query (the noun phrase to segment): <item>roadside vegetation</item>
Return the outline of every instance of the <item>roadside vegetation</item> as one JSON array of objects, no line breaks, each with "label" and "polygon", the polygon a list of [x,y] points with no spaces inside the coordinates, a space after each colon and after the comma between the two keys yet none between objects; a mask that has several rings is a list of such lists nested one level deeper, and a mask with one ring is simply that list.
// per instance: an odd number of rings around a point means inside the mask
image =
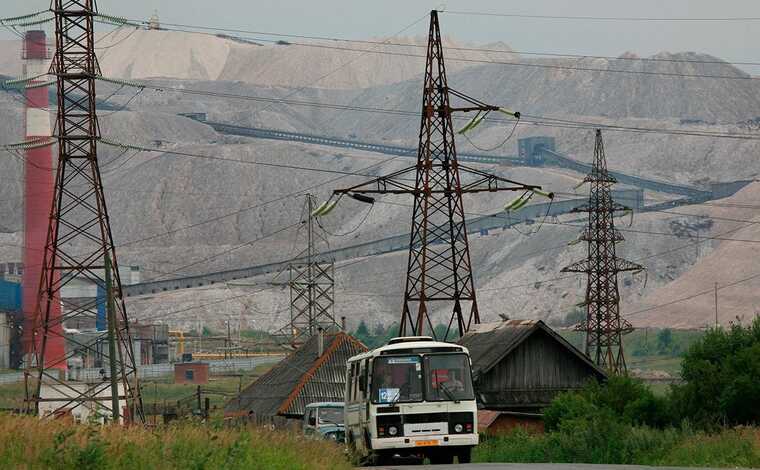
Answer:
[{"label": "roadside vegetation", "polygon": [[247,469],[351,469],[342,448],[334,442],[306,438],[296,433],[275,432],[261,429],[224,427],[187,421],[153,429],[146,428],[73,424],[69,421],[41,421],[36,418],[6,415],[0,415],[0,460],[3,468],[52,468],[64,470],[115,469]]},{"label": "roadside vegetation", "polygon": [[[674,377],[679,375],[681,359],[690,346],[704,337],[706,331],[700,330],[679,330],[667,328],[639,328],[624,336],[624,348],[628,365],[630,370],[645,374],[652,371],[658,371],[665,372]],[[584,335],[571,329],[563,329],[558,332],[572,344],[582,350],[583,348]],[[565,327],[571,327],[584,319],[585,311],[576,309],[565,317],[565,319],[554,326]]]},{"label": "roadside vegetation", "polygon": [[643,383],[630,377],[613,377],[605,384],[590,383],[584,390],[560,394],[545,411],[545,434],[531,434],[520,428],[504,436],[486,437],[474,454],[474,460],[484,462],[556,462],[731,467],[760,467],[760,378],[760,317],[749,326],[733,325],[728,329],[711,329],[690,346],[683,357],[680,374],[685,383],[673,386],[663,395],[657,395]]}]

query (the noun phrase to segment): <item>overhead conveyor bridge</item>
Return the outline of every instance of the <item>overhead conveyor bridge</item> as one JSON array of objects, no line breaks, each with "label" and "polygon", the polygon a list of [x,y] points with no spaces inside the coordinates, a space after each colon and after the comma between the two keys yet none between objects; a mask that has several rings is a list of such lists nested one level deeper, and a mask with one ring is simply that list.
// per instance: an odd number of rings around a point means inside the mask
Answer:
[{"label": "overhead conveyor bridge", "polygon": [[[641,189],[613,191],[613,197],[622,204],[640,212],[651,210],[663,210],[730,196],[751,182],[747,180],[713,184],[709,190],[630,175],[620,172],[611,172],[620,183],[635,186]],[[279,140],[300,142],[361,150],[408,157],[416,157],[417,149],[405,147],[302,133],[233,125],[206,121],[204,113],[191,113],[184,115],[205,123],[224,134]],[[531,137],[518,140],[519,156],[505,156],[478,154],[457,154],[460,160],[473,162],[538,167],[546,165],[575,171],[585,175],[590,171],[590,165],[568,157],[554,150],[554,139],[550,137]],[[305,260],[296,259],[243,268],[171,279],[146,282],[123,287],[125,296],[148,295],[215,284],[280,272],[290,263],[297,263]],[[487,234],[489,230],[509,228],[513,225],[535,221],[547,216],[557,216],[569,213],[572,209],[585,202],[586,198],[527,205],[515,214],[508,215],[503,212],[487,216],[468,219],[467,224],[468,233]],[[409,234],[404,234],[393,236],[336,249],[319,254],[321,260],[333,260],[337,262],[355,258],[409,250]],[[643,189],[682,196],[677,199],[644,206]]]},{"label": "overhead conveyor bridge", "polygon": [[[306,262],[305,258],[217,272],[179,278],[146,282],[122,287],[125,296],[147,295],[176,290],[200,287],[268,274],[277,273],[286,269],[292,263]],[[547,216],[551,217],[569,213],[574,208],[585,202],[587,198],[579,198],[570,200],[558,201],[528,205],[513,214],[501,212],[486,216],[469,218],[467,222],[467,232],[473,234],[486,234],[491,230],[506,229],[514,225],[539,221]],[[333,261],[338,262],[361,257],[379,255],[397,251],[406,251],[409,247],[409,233],[397,235],[323,252],[318,255],[317,261]],[[643,194],[641,190],[622,190],[613,192],[613,199],[635,210],[641,210],[643,202]]]},{"label": "overhead conveyor bridge", "polygon": [[[206,121],[204,113],[188,113],[183,115],[203,122],[222,134],[305,143],[366,151],[390,155],[416,158],[417,154],[416,148],[320,135],[254,127],[241,126],[218,122]],[[498,155],[479,153],[458,152],[457,157],[459,161],[478,163],[536,167],[541,166],[551,166],[570,170],[585,175],[591,171],[591,165],[562,154],[554,149],[554,138],[539,136],[519,139],[518,145],[520,150],[519,155]],[[620,183],[652,191],[689,197],[698,200],[707,200],[712,196],[710,191],[691,186],[631,175],[618,171],[609,171]]]},{"label": "overhead conveyor bridge", "polygon": [[[377,143],[311,134],[262,128],[239,126],[216,122],[202,121],[222,134],[305,143],[360,150],[397,156],[416,157],[418,153],[416,148]],[[519,164],[522,160],[516,156],[502,156],[472,153],[458,153],[457,158],[462,161],[479,163],[498,164],[508,163]]]}]

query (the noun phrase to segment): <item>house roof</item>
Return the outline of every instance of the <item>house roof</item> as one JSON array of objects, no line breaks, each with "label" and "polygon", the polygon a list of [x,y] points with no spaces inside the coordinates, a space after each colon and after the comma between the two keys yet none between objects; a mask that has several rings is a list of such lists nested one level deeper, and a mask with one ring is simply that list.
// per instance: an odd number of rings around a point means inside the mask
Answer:
[{"label": "house roof", "polygon": [[366,346],[351,336],[343,332],[324,335],[324,354],[318,355],[318,337],[314,336],[250,385],[242,391],[240,395],[228,401],[225,407],[225,414],[254,413],[258,416],[302,416],[306,405],[314,402],[343,401],[346,373],[346,362],[352,356],[367,350]]},{"label": "house roof", "polygon": [[569,353],[575,356],[597,372],[603,377],[606,377],[606,372],[591,361],[575,347],[541,320],[509,320],[501,322],[483,323],[474,326],[457,342],[469,349],[473,365],[473,375],[477,377],[488,372],[504,358],[517,348],[520,344],[537,331],[543,331],[567,349]]}]

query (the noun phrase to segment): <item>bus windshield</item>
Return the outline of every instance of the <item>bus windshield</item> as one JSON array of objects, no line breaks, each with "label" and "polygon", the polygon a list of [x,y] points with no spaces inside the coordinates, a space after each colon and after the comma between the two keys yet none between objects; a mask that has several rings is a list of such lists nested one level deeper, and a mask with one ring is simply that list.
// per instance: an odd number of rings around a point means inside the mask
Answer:
[{"label": "bus windshield", "polygon": [[437,354],[425,356],[426,401],[449,401],[470,400],[474,399],[469,360],[465,354]]},{"label": "bus windshield", "polygon": [[422,361],[420,356],[415,355],[397,356],[378,357],[373,362],[372,389],[372,402],[377,403],[389,403],[422,401],[423,394],[422,375]]}]

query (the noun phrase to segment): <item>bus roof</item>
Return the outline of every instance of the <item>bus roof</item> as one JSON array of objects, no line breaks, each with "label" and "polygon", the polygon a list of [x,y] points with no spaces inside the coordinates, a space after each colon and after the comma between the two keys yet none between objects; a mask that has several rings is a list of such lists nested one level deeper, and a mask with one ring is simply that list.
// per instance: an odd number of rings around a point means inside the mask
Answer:
[{"label": "bus roof", "polygon": [[465,353],[469,353],[467,348],[457,344],[432,340],[428,337],[408,337],[404,338],[393,338],[388,344],[349,358],[348,362],[363,359],[369,357],[375,357],[384,353],[386,354],[410,349],[423,348],[444,348],[448,349],[455,348],[459,349]]}]

